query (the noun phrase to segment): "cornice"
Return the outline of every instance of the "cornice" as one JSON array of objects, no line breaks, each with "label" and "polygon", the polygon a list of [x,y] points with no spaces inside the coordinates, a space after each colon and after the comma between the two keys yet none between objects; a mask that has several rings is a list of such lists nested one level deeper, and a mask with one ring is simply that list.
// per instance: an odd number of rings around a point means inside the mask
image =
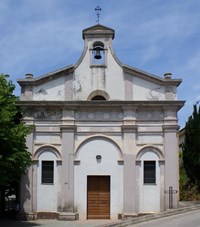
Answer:
[{"label": "cornice", "polygon": [[178,126],[180,125],[163,125],[163,129],[165,132],[178,131],[180,127]]},{"label": "cornice", "polygon": [[123,132],[130,132],[128,133],[136,132],[138,128],[138,125],[122,125],[121,127]]},{"label": "cornice", "polygon": [[83,108],[85,109],[90,108],[90,109],[94,108],[95,109],[102,108],[106,109],[119,108],[141,108],[139,109],[144,108],[142,109],[149,108],[161,108],[166,109],[166,108],[179,110],[180,108],[184,106],[185,101],[31,101],[25,100],[27,101],[17,101],[17,106],[26,107],[55,107],[71,109]]},{"label": "cornice", "polygon": [[49,73],[42,75],[42,76],[22,79],[21,78],[17,79],[17,81],[21,86],[24,85],[32,86],[34,85],[38,85],[42,83],[50,81],[54,79],[56,79],[60,77],[68,75],[74,72],[74,65],[70,65],[66,67],[65,67]]},{"label": "cornice", "polygon": [[83,39],[84,39],[91,36],[93,37],[97,36],[98,37],[107,37],[107,36],[112,38],[113,40],[115,35],[115,30],[105,26],[101,25],[102,24],[98,24],[96,25],[95,25],[91,27],[87,28],[82,31],[82,35]]},{"label": "cornice", "polygon": [[60,129],[63,131],[69,132],[73,132],[77,130],[77,126],[75,125],[60,125]]},{"label": "cornice", "polygon": [[182,80],[180,79],[167,79],[161,78],[155,75],[144,71],[133,67],[128,65],[123,64],[123,68],[124,72],[125,72],[132,75],[145,80],[156,83],[162,85],[173,86],[177,86],[177,87],[181,84]]}]

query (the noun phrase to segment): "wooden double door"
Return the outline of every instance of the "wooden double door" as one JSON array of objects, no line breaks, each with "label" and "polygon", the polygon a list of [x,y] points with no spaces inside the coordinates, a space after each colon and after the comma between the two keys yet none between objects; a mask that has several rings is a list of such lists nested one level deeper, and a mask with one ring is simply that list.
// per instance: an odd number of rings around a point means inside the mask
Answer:
[{"label": "wooden double door", "polygon": [[110,219],[110,176],[88,176],[87,179],[87,218],[90,219]]}]

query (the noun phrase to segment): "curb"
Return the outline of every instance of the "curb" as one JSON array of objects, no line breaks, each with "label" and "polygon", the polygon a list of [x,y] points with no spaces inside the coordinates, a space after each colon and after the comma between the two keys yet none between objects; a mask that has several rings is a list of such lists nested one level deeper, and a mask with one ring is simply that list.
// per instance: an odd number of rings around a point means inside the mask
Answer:
[{"label": "curb", "polygon": [[200,204],[192,206],[182,208],[174,209],[169,210],[158,213],[150,214],[145,216],[130,218],[132,219],[124,220],[107,224],[95,226],[98,227],[122,227],[134,224],[141,223],[143,222],[152,220],[161,218],[175,215],[187,212],[194,211],[200,209]]}]

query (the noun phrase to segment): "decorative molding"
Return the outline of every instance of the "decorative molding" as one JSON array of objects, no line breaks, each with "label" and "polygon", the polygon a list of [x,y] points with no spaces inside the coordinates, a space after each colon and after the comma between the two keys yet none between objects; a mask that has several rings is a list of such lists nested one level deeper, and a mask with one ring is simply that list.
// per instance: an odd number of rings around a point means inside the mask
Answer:
[{"label": "decorative molding", "polygon": [[176,88],[173,86],[166,86],[165,88],[165,92],[170,93],[176,94]]},{"label": "decorative molding", "polygon": [[62,115],[62,112],[57,110],[39,110],[34,113],[34,118],[38,119],[42,119],[55,120],[61,119]]},{"label": "decorative molding", "polygon": [[164,132],[178,132],[179,128],[180,128],[179,125],[172,124],[174,125],[163,125],[163,128]]},{"label": "decorative molding", "polygon": [[137,154],[136,159],[137,160],[139,161],[141,159],[142,155],[146,153],[147,152],[152,152],[156,154],[159,158],[159,160],[164,160],[164,155],[160,148],[157,147],[153,145],[148,144],[143,147],[141,148],[140,149]]},{"label": "decorative molding", "polygon": [[158,160],[159,165],[164,165],[165,164],[165,160]]},{"label": "decorative molding", "polygon": [[51,111],[49,108],[40,107],[42,108],[36,107],[38,108],[32,107],[33,108],[29,107],[22,107],[23,116],[24,118],[27,117],[31,117],[36,119],[49,120],[60,120],[62,117],[62,113],[61,109],[54,109],[53,110],[53,107]]},{"label": "decorative molding", "polygon": [[135,163],[137,166],[141,166],[141,160],[136,160]]},{"label": "decorative molding", "polygon": [[121,127],[123,132],[126,133],[136,133],[136,132],[138,128],[138,126],[136,125],[122,125]]},{"label": "decorative molding", "polygon": [[117,163],[118,161],[118,165],[124,165],[124,160],[118,160]]},{"label": "decorative molding", "polygon": [[60,125],[60,128],[63,133],[63,131],[68,132],[72,132],[76,131],[77,127],[76,125]]},{"label": "decorative molding", "polygon": [[172,109],[168,108],[170,109],[165,109],[164,113],[164,117],[167,118],[174,118],[172,119],[177,118],[177,114],[176,110],[171,108]]},{"label": "decorative molding", "polygon": [[137,110],[136,112],[136,116],[137,120],[143,120],[150,121],[154,120],[156,121],[160,120],[159,121],[164,119],[164,116],[163,111],[159,110],[161,111],[157,110]]},{"label": "decorative molding", "polygon": [[75,114],[75,120],[80,121],[92,121],[90,120],[97,121],[116,121],[123,120],[123,118],[124,116],[122,111],[94,111],[96,110],[92,111],[91,110],[87,111],[76,111]]},{"label": "decorative molding", "polygon": [[39,161],[38,159],[33,159],[32,162],[33,165],[38,165]]},{"label": "decorative molding", "polygon": [[79,160],[74,160],[74,165],[80,165],[81,161]]},{"label": "decorative molding", "polygon": [[[45,142],[39,141],[41,142],[36,142],[38,141],[34,142],[34,145],[37,146],[41,146],[45,144]],[[52,146],[56,147],[60,147],[61,146],[61,142],[59,143],[51,143]],[[49,132],[44,132],[47,133],[51,133]],[[37,131],[36,133],[38,133]]]}]

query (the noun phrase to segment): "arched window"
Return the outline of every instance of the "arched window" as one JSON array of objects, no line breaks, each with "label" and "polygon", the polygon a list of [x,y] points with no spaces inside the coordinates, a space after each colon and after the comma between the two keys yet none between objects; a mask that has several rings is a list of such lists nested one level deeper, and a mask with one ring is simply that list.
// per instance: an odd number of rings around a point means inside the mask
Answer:
[{"label": "arched window", "polygon": [[92,92],[91,92],[88,97],[87,99],[88,101],[91,100],[91,101],[94,100],[110,100],[110,97],[107,92],[100,90],[96,90]]},{"label": "arched window", "polygon": [[98,95],[94,96],[91,100],[96,100],[94,101],[101,100],[106,100],[106,98],[100,95]]}]

